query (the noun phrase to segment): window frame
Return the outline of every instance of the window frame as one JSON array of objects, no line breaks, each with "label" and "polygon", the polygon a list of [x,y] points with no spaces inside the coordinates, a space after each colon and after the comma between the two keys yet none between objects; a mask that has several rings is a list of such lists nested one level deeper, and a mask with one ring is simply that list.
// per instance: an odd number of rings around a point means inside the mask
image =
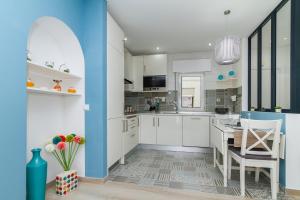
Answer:
[{"label": "window frame", "polygon": [[[205,99],[204,81],[204,77],[203,73],[176,73],[176,86],[178,93],[177,91],[177,96],[178,110],[181,111],[197,112],[201,112],[205,111]],[[200,77],[200,107],[192,108],[182,107],[182,77]]]}]

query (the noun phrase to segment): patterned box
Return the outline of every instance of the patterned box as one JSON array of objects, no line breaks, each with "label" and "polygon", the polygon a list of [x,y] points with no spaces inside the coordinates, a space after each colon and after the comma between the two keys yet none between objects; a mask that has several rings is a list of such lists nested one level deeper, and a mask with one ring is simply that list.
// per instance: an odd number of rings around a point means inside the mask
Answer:
[{"label": "patterned box", "polygon": [[56,176],[56,194],[60,196],[65,196],[70,192],[74,190],[78,187],[78,178],[77,171],[73,170],[69,171],[67,171],[60,174]]}]

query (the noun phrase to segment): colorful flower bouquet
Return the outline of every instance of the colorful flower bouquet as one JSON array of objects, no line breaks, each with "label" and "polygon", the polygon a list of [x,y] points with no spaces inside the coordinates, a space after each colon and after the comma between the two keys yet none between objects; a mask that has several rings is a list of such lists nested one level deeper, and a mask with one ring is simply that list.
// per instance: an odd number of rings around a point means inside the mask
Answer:
[{"label": "colorful flower bouquet", "polygon": [[58,135],[53,138],[50,142],[46,144],[45,149],[45,150],[53,155],[57,160],[61,166],[64,170],[65,171],[69,171],[71,168],[77,153],[81,145],[85,144],[85,138],[74,134],[70,134],[65,136],[63,135]]}]

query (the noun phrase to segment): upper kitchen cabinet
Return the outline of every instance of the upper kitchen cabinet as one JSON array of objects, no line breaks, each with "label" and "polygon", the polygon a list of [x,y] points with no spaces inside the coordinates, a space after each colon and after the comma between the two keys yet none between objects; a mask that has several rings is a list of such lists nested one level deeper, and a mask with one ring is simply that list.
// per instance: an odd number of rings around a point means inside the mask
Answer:
[{"label": "upper kitchen cabinet", "polygon": [[125,36],[123,31],[120,27],[108,13],[107,22],[108,26],[107,27],[107,41],[110,46],[111,46],[121,54],[124,55],[124,36]]},{"label": "upper kitchen cabinet", "polygon": [[144,63],[143,56],[132,56],[128,50],[126,48],[125,51],[125,78],[132,82],[128,87],[125,87],[126,92],[127,91],[138,92],[142,92],[143,90],[143,81],[144,67]]},{"label": "upper kitchen cabinet", "polygon": [[144,76],[162,75],[167,75],[167,55],[165,54],[159,54],[155,55],[148,55],[144,56]]}]

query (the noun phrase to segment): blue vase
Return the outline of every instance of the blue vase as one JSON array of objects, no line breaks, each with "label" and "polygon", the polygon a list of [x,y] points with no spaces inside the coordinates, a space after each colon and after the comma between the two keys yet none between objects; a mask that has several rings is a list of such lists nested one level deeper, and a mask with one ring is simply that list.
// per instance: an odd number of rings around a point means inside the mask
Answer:
[{"label": "blue vase", "polygon": [[46,189],[47,169],[47,162],[41,158],[40,154],[41,150],[40,148],[36,148],[31,150],[33,155],[31,161],[27,164],[26,169],[26,188],[27,192],[26,196],[26,200],[45,200]]}]

